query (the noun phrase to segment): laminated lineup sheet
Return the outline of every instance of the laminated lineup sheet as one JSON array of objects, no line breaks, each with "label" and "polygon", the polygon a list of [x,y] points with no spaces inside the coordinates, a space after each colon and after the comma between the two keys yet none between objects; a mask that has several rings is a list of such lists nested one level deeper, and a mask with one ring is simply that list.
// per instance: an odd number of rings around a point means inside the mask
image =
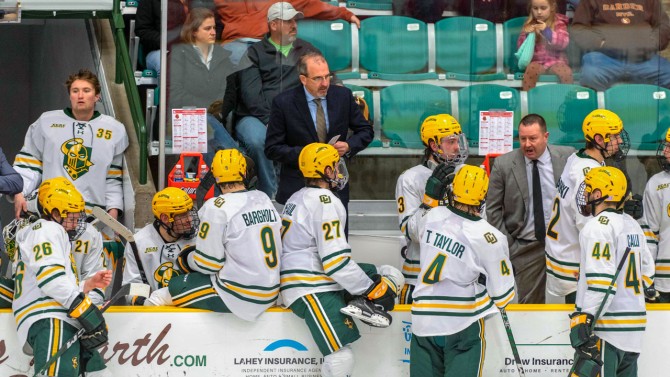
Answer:
[{"label": "laminated lineup sheet", "polygon": [[514,111],[502,111],[490,110],[488,111],[480,111],[479,120],[479,155],[484,156],[491,153],[503,154],[513,150],[513,127]]},{"label": "laminated lineup sheet", "polygon": [[172,109],[172,149],[173,153],[194,152],[207,153],[207,115],[205,107],[195,109]]}]

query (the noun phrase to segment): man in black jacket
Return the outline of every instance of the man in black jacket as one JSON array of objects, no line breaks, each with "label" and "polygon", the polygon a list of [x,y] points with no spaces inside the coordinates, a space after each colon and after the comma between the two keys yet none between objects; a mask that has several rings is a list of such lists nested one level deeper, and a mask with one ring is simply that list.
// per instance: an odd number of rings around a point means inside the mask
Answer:
[{"label": "man in black jacket", "polygon": [[266,37],[249,48],[243,61],[248,60],[249,67],[239,72],[240,88],[240,96],[235,114],[237,119],[236,136],[256,164],[258,171],[258,188],[272,198],[277,190],[277,180],[273,162],[267,159],[264,153],[267,126],[269,122],[271,105],[274,98],[280,92],[294,88],[300,85],[297,63],[300,57],[307,52],[317,50],[313,45],[296,37],[297,33],[296,20],[303,17],[303,13],[296,11],[288,2],[280,2],[272,5],[268,11],[268,25],[270,32]]},{"label": "man in black jacket", "polygon": [[[156,71],[157,75],[160,75],[160,48],[161,26],[161,0],[144,0],[139,2],[136,17],[136,34],[140,39],[144,54],[146,55],[146,68]],[[168,14],[167,21],[168,37],[167,35],[168,46],[172,43],[178,41],[181,27],[185,20],[188,8],[185,4],[178,0],[168,0]]]}]

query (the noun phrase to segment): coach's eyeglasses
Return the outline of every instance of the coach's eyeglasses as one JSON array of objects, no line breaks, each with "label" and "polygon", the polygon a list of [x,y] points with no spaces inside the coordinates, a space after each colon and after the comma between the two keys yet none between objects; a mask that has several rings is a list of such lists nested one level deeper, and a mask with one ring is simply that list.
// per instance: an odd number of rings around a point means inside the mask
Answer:
[{"label": "coach's eyeglasses", "polygon": [[[330,75],[313,77],[308,77],[311,80],[318,84],[320,84],[325,81],[330,81],[333,79],[333,75],[331,73]],[[308,76],[304,76],[306,77]]]}]

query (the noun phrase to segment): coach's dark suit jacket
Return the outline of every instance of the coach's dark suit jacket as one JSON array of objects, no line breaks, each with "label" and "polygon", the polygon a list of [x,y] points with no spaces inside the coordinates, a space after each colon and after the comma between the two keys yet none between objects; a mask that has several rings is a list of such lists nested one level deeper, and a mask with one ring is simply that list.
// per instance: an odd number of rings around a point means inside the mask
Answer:
[{"label": "coach's dark suit jacket", "polygon": [[[279,179],[278,191],[275,198],[277,202],[284,204],[290,196],[304,186],[304,179],[298,167],[298,156],[305,145],[319,141],[316,131],[315,123],[311,117],[303,85],[277,95],[273,101],[266,138],[265,153],[268,159],[281,163],[281,171]],[[345,141],[349,144],[350,150],[345,156],[350,157],[366,148],[373,139],[373,128],[361,113],[360,109],[354,100],[352,93],[348,88],[335,85],[331,85],[326,95],[329,126],[326,143],[332,139],[335,135],[339,135],[339,141]],[[348,186],[338,194],[346,207],[349,195]],[[354,133],[349,138],[348,136],[349,129]]]}]

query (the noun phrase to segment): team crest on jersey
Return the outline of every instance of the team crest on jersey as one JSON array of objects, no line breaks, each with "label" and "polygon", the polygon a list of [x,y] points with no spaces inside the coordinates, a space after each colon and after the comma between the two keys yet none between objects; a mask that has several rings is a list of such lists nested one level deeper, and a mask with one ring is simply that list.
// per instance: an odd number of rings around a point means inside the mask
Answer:
[{"label": "team crest on jersey", "polygon": [[63,166],[70,177],[74,180],[76,180],[89,171],[90,167],[94,165],[91,161],[92,153],[92,148],[87,147],[83,144],[84,140],[81,138],[73,138],[64,142],[61,147],[61,151],[64,155],[63,162]]},{"label": "team crest on jersey", "polygon": [[609,222],[609,218],[605,216],[601,216],[598,218],[598,222],[604,225],[607,225]]},{"label": "team crest on jersey", "polygon": [[349,329],[353,329],[353,323],[349,318],[345,318],[344,323]]},{"label": "team crest on jersey", "polygon": [[154,273],[154,279],[158,282],[161,287],[167,287],[169,282],[173,276],[177,276],[180,274],[176,269],[175,271],[173,262],[165,262],[156,269]]},{"label": "team crest on jersey", "polygon": [[497,243],[497,239],[493,233],[489,232],[488,232],[484,234],[484,237],[488,243],[493,244]]},{"label": "team crest on jersey", "polygon": [[331,203],[331,199],[330,196],[326,195],[321,195],[320,198],[320,202],[327,204]]},{"label": "team crest on jersey", "polygon": [[78,357],[76,356],[72,358],[72,365],[73,369],[77,370],[79,366]]}]

